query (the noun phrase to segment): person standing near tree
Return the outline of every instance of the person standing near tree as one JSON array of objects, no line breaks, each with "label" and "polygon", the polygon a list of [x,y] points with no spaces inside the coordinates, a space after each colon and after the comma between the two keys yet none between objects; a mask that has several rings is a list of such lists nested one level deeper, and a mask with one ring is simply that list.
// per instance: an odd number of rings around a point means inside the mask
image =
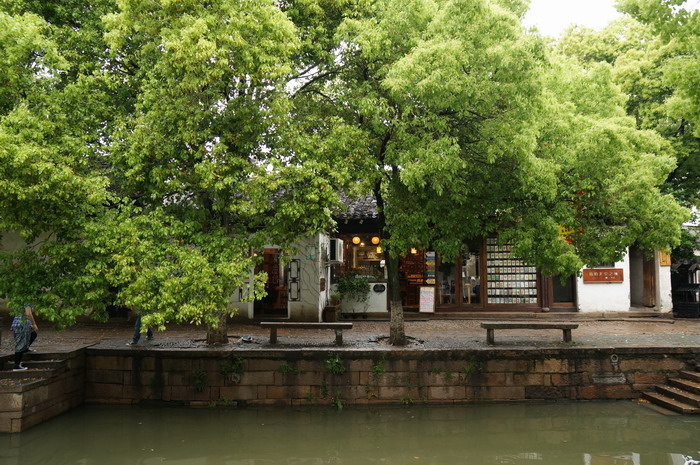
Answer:
[{"label": "person standing near tree", "polygon": [[[136,317],[133,336],[131,341],[126,344],[128,346],[132,346],[137,345],[140,339],[141,335],[141,329],[142,325],[141,318],[141,314],[137,314]],[[153,340],[154,334],[151,328],[149,327],[146,332],[147,336],[147,340]]]},{"label": "person standing near tree", "polygon": [[33,315],[33,305],[24,305],[22,314],[14,317],[11,328],[14,334],[15,342],[14,371],[19,371],[28,369],[21,364],[24,352],[33,351],[29,348],[36,338],[38,330],[38,326]]}]

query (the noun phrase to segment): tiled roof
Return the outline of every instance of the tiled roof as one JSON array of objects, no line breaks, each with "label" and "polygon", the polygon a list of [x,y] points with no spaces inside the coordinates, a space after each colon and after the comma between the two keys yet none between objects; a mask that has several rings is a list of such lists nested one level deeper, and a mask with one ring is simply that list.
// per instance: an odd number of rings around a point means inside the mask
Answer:
[{"label": "tiled roof", "polygon": [[363,198],[352,198],[344,194],[341,194],[341,199],[346,208],[345,210],[338,213],[336,217],[340,219],[360,219],[377,218],[377,204],[373,194],[370,194]]}]

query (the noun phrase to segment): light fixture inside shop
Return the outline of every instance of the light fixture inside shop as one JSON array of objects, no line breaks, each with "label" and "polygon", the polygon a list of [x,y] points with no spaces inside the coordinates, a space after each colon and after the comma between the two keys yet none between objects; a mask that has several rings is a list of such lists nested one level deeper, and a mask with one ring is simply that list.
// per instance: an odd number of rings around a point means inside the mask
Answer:
[{"label": "light fixture inside shop", "polygon": [[372,244],[376,245],[379,244],[380,240],[381,239],[377,236],[373,236],[371,240]]},{"label": "light fixture inside shop", "polygon": [[353,244],[359,244],[361,242],[361,238],[358,236],[354,236],[352,239]]},{"label": "light fixture inside shop", "polygon": [[417,254],[417,249],[413,248],[411,248],[411,254]]},{"label": "light fixture inside shop", "polygon": [[376,252],[378,253],[382,253],[382,249],[381,246],[379,246],[376,248]]}]

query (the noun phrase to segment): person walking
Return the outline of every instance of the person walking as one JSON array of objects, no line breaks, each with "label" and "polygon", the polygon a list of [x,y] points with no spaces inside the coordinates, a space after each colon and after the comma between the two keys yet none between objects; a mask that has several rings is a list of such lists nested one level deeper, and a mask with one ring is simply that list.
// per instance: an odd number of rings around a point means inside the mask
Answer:
[{"label": "person walking", "polygon": [[[141,316],[139,313],[136,318],[132,340],[125,345],[132,346],[137,345],[140,339],[141,335],[141,326],[142,328]],[[154,334],[150,327],[146,331],[147,336],[147,340],[153,340]]]},{"label": "person walking", "polygon": [[27,368],[21,364],[24,353],[33,350],[29,348],[36,338],[38,333],[38,326],[34,317],[32,305],[24,305],[22,314],[14,317],[11,327],[12,332],[13,330],[15,340],[14,371],[18,371],[27,370]]}]

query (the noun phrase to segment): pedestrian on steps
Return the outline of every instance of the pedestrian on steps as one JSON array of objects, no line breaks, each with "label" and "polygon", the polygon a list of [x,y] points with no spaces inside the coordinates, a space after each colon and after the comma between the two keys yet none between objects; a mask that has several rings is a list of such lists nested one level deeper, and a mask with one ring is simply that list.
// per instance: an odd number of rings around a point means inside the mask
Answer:
[{"label": "pedestrian on steps", "polygon": [[17,315],[13,320],[11,327],[15,340],[14,371],[20,371],[28,369],[21,362],[25,352],[33,351],[30,347],[36,338],[38,331],[38,326],[34,317],[32,305],[25,305],[21,314]]}]

